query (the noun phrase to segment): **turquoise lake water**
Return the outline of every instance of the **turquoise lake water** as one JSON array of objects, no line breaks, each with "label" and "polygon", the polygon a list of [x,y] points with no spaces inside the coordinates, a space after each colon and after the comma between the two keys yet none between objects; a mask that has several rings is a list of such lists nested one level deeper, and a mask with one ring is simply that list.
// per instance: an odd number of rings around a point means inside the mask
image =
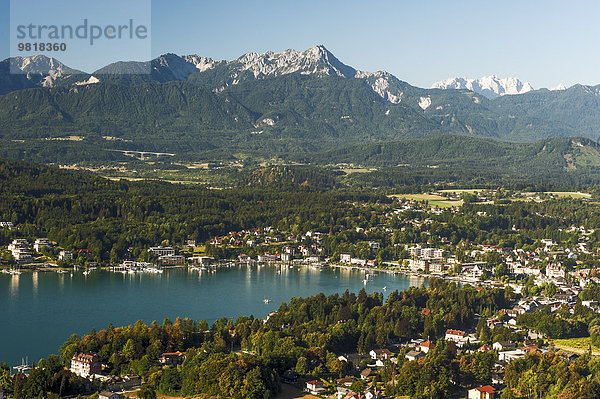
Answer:
[{"label": "turquoise lake water", "polygon": [[[97,330],[105,328],[112,322],[114,326],[129,325],[140,319],[149,324],[155,319],[161,324],[164,318],[188,317],[197,320],[204,319],[211,323],[222,316],[228,318],[251,314],[262,318],[292,297],[305,297],[322,292],[326,294],[343,293],[346,289],[356,293],[364,287],[368,293],[376,291],[386,294],[397,289],[401,291],[412,285],[421,285],[426,280],[415,277],[377,273],[364,283],[364,272],[329,268],[320,270],[305,266],[291,269],[272,266],[263,267],[241,265],[232,267],[219,268],[216,273],[178,269],[167,270],[161,274],[142,273],[132,275],[95,270],[86,276],[80,271],[72,275],[49,272],[24,272],[20,275],[0,274],[0,360],[12,366],[19,364],[22,358],[29,357],[30,363],[57,351],[61,344],[72,334],[86,334],[93,328]],[[264,298],[271,299],[270,303],[263,303]]]}]

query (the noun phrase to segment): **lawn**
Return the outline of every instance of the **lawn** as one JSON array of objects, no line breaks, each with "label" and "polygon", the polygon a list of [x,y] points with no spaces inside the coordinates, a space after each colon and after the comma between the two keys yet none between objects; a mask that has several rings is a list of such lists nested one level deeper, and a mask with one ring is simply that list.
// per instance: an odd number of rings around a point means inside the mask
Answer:
[{"label": "lawn", "polygon": [[377,169],[356,168],[347,168],[345,169],[341,169],[344,173],[348,175],[354,173],[369,173]]},{"label": "lawn", "polygon": [[591,198],[591,194],[587,193],[575,192],[546,192],[546,194],[551,194],[556,196],[560,198],[564,198],[568,197],[573,198]]},{"label": "lawn", "polygon": [[436,206],[441,208],[458,206],[462,205],[463,201],[455,201],[449,200],[442,196],[424,193],[420,194],[404,194],[392,195],[391,197],[401,198],[409,200],[423,201],[427,200],[430,207],[431,206]]}]

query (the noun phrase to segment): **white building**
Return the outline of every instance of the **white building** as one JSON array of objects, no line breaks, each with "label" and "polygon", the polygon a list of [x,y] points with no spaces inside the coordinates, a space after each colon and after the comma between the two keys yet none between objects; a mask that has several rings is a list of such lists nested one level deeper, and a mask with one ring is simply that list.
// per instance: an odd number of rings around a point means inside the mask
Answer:
[{"label": "white building", "polygon": [[380,243],[376,241],[369,241],[368,244],[371,250],[379,250],[380,248]]},{"label": "white building", "polygon": [[546,268],[546,276],[549,278],[556,278],[560,277],[564,278],[565,276],[565,271],[563,267],[561,265],[557,264],[549,264]]},{"label": "white building", "polygon": [[495,397],[496,389],[489,385],[485,386],[483,386],[474,388],[468,391],[468,399],[494,399]]},{"label": "white building", "polygon": [[466,337],[466,335],[465,331],[458,330],[448,329],[445,334],[445,340],[448,341],[453,341],[457,343],[461,343],[465,341]]},{"label": "white building", "polygon": [[17,249],[24,249],[29,248],[29,242],[25,239],[13,239],[12,243],[8,245],[8,250],[12,252],[13,252]]},{"label": "white building", "polygon": [[45,238],[37,238],[34,244],[34,250],[37,252],[41,252],[42,249],[45,248],[52,246],[52,242],[49,239]]},{"label": "white building", "polygon": [[343,253],[341,254],[340,255],[340,262],[343,263],[351,263],[352,255],[348,253]]},{"label": "white building", "polygon": [[509,362],[513,361],[514,360],[524,358],[525,354],[522,350],[518,349],[516,350],[499,352],[498,356],[500,361]]},{"label": "white building", "polygon": [[92,375],[100,373],[102,370],[102,368],[99,356],[96,354],[92,354],[76,353],[71,360],[70,371],[84,378],[86,378]]},{"label": "white building", "polygon": [[258,262],[274,262],[279,260],[279,257],[276,255],[266,254],[262,254],[264,255],[258,255]]},{"label": "white building", "polygon": [[12,250],[12,255],[15,260],[20,262],[24,262],[32,260],[32,254],[30,250],[26,248],[17,248]]},{"label": "white building", "polygon": [[159,256],[159,261],[164,265],[181,265],[186,263],[186,259],[184,256],[180,255],[170,254],[172,255],[165,255]]},{"label": "white building", "polygon": [[171,247],[165,247],[159,246],[157,247],[152,247],[148,249],[148,252],[151,252],[156,255],[160,257],[163,256],[168,256],[175,255],[175,250]]}]

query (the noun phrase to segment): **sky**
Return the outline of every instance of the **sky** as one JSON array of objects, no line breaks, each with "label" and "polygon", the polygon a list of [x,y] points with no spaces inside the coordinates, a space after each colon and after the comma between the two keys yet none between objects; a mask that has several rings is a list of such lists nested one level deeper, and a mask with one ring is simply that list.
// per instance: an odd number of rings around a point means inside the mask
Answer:
[{"label": "sky", "polygon": [[[552,87],[562,83],[568,86],[577,83],[595,85],[600,83],[600,54],[598,50],[600,1],[518,0],[493,1],[489,0],[369,1],[347,1],[225,0],[151,0],[151,58],[169,52],[180,54],[196,54],[217,59],[235,59],[247,52],[283,51],[289,48],[303,50],[322,43],[341,61],[358,69],[367,71],[386,70],[401,79],[419,87],[428,87],[434,82],[450,77],[478,77],[495,74],[501,77],[515,77],[531,83],[535,88]],[[128,60],[135,51],[117,50],[104,46],[95,57],[77,57],[75,53],[56,57],[71,67],[90,72],[99,67],[99,58],[105,64],[118,60]],[[0,59],[11,56],[9,0],[0,0]],[[77,19],[80,15],[70,15],[70,7],[54,7],[56,19],[70,17]],[[108,7],[117,16],[124,14],[120,7]],[[79,2],[102,3],[95,0],[69,0]],[[40,5],[55,2],[37,0]]]}]

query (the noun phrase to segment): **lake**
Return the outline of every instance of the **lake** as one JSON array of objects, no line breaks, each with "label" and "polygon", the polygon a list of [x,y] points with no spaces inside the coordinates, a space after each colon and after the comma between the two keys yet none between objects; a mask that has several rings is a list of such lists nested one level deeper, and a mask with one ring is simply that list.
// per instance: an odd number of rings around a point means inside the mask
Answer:
[{"label": "lake", "polygon": [[[262,318],[292,297],[306,297],[322,292],[326,294],[343,293],[346,289],[356,293],[364,287],[368,293],[376,291],[385,293],[382,288],[387,286],[387,293],[423,283],[426,279],[378,272],[365,283],[362,271],[333,268],[315,269],[307,266],[284,268],[277,266],[238,266],[220,268],[214,273],[184,269],[170,269],[161,274],[140,273],[131,275],[99,270],[86,275],[81,272],[62,274],[51,272],[24,272],[20,275],[0,274],[0,362],[8,362],[11,367],[20,363],[22,358],[28,357],[30,363],[55,352],[71,334],[86,334],[93,328],[99,330],[107,327],[110,322],[115,326],[129,325],[140,319],[149,324],[154,320],[161,323],[166,316],[175,321],[176,317],[207,320],[209,324],[221,317],[231,318],[250,314]],[[271,303],[265,303],[263,299],[270,299]]]}]

